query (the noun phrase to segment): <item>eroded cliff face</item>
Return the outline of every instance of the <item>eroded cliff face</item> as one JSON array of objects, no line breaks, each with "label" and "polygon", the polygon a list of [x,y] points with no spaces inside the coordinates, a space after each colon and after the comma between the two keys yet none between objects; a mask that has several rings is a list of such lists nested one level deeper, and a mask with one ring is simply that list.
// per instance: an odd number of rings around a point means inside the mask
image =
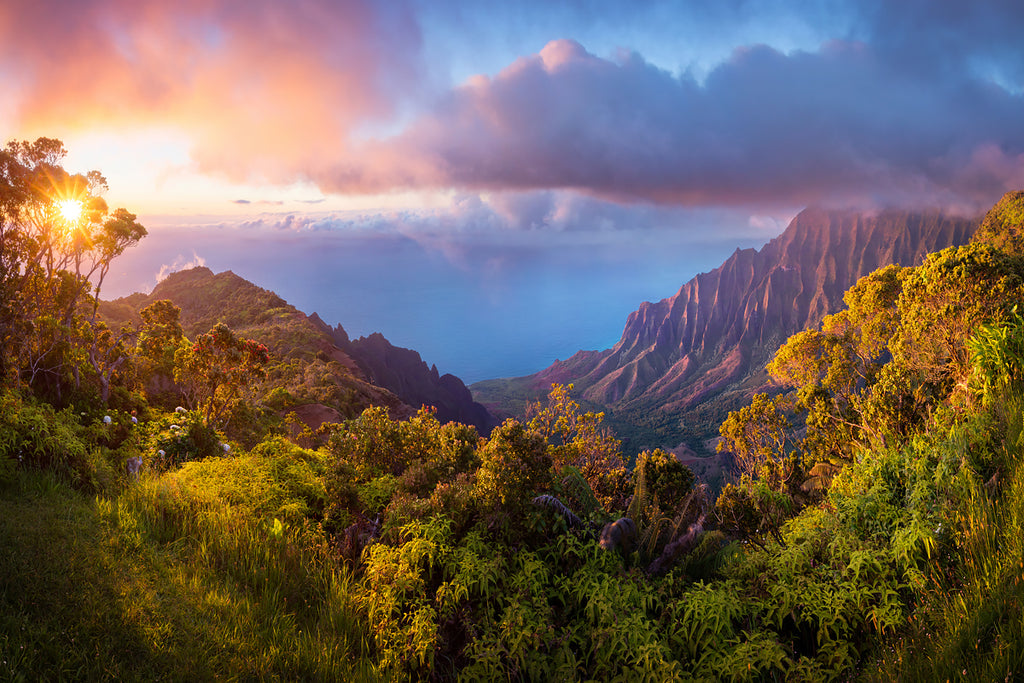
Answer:
[{"label": "eroded cliff face", "polygon": [[887,264],[918,265],[928,253],[969,241],[978,221],[931,212],[885,211],[875,214],[807,209],[795,217],[784,233],[759,249],[738,250],[718,268],[694,277],[673,296],[657,302],[645,302],[628,317],[620,340],[611,350],[581,352],[523,380],[522,384],[540,392],[553,382],[572,383],[585,400],[621,415],[630,412],[680,414],[757,375],[778,347],[791,335],[819,322],[823,316],[841,309],[843,293],[863,276]]},{"label": "eroded cliff face", "polygon": [[861,277],[886,264],[916,265],[931,251],[968,242],[976,222],[935,213],[922,214],[888,211],[873,215],[808,209],[798,215],[784,233],[760,250],[737,250],[723,265],[684,284],[676,295],[656,303],[645,303],[628,317],[620,342],[575,381],[588,400],[605,404],[631,403],[645,398],[684,407],[725,383],[734,381],[765,360],[791,334],[818,323],[825,314],[841,309],[843,293]]},{"label": "eroded cliff face", "polygon": [[484,406],[474,401],[470,391],[458,377],[450,374],[441,375],[435,366],[428,366],[417,351],[392,345],[383,335],[377,333],[351,340],[340,324],[331,329],[314,313],[311,318],[330,334],[337,345],[353,358],[369,381],[392,392],[404,402],[416,408],[425,405],[433,406],[441,423],[453,421],[475,426],[482,435],[488,434],[497,423]]}]

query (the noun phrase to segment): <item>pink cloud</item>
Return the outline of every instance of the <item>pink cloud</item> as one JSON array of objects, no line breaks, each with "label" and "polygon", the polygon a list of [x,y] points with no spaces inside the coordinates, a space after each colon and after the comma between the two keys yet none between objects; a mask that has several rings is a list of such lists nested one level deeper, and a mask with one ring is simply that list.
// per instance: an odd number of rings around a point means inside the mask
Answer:
[{"label": "pink cloud", "polygon": [[[1014,2],[976,10],[961,2],[910,2],[864,10],[862,36],[831,41],[812,51],[783,52],[758,44],[736,50],[699,80],[689,72],[670,73],[631,51],[599,58],[571,39],[553,40],[536,53],[519,57],[494,76],[478,75],[426,102],[423,40],[416,12],[428,12],[425,4],[363,0],[182,0],[79,0],[8,0],[0,4],[0,69],[7,97],[0,114],[13,119],[14,129],[55,136],[86,127],[158,126],[184,131],[199,171],[236,180],[313,181],[326,193],[371,193],[426,189],[490,192],[569,191],[624,203],[647,202],[696,206],[753,205],[935,203],[985,206],[1024,176],[1024,94],[998,82],[1019,82],[1024,53],[1014,33],[1022,12]],[[547,219],[543,202],[519,198],[528,224]],[[397,133],[370,137],[367,131],[393,130],[399,120],[409,120]],[[999,64],[994,81],[977,64]],[[430,6],[435,22],[448,5]]]},{"label": "pink cloud", "polygon": [[71,4],[60,0],[14,0],[0,5],[0,59],[22,84],[13,110],[17,123],[46,135],[79,128],[163,125],[186,129],[193,142],[193,155],[201,170],[223,173],[234,179],[262,178],[287,182],[312,173],[325,162],[325,151],[344,154],[353,131],[360,125],[389,117],[401,92],[414,88],[421,35],[408,7],[401,2],[383,5],[366,0],[308,0],[291,4],[274,0],[187,0],[178,3],[159,0],[84,0]]}]

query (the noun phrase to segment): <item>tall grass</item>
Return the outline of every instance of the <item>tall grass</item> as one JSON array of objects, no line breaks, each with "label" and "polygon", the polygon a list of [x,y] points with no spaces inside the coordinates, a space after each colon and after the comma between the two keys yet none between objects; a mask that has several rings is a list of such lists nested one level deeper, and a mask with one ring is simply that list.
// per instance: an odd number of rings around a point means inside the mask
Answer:
[{"label": "tall grass", "polygon": [[1019,397],[1007,397],[998,407],[1000,434],[987,445],[993,452],[987,456],[995,461],[994,474],[986,480],[976,477],[960,509],[957,530],[959,534],[957,571],[934,584],[913,622],[913,630],[888,653],[881,675],[882,680],[1020,680],[1024,675],[1024,451],[1022,447],[1022,411],[1024,403]]},{"label": "tall grass", "polygon": [[350,597],[351,574],[331,558],[320,535],[314,529],[262,522],[246,515],[244,510],[198,502],[163,478],[143,479],[116,498],[88,498],[57,481],[51,473],[19,471],[0,493],[0,680],[373,680],[373,670],[368,655],[371,640]]},{"label": "tall grass", "polygon": [[214,639],[244,647],[245,657],[234,657],[228,664],[229,670],[260,678],[339,680],[370,679],[372,671],[367,657],[371,640],[351,596],[352,575],[331,555],[321,532],[309,525],[289,527],[275,519],[271,522],[255,519],[243,508],[217,505],[197,499],[167,478],[145,479],[114,501],[100,501],[100,511],[118,530],[121,542],[135,548],[153,543],[182,559],[177,580],[190,585],[195,593],[206,592],[217,605],[236,610],[244,617],[215,626]]}]

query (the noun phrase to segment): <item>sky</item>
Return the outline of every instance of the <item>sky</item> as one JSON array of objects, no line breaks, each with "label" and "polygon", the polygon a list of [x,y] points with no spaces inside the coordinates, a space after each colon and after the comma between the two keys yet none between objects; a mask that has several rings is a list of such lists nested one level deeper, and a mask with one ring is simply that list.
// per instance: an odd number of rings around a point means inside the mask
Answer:
[{"label": "sky", "polygon": [[194,265],[233,271],[357,336],[377,331],[467,381],[532,373],[578,350],[611,347],[638,303],[670,296],[693,275],[713,268],[737,248],[758,247],[776,235],[805,205],[870,208],[939,206],[962,213],[980,212],[1007,191],[1024,188],[1024,5],[1017,0],[780,0],[532,2],[319,0],[5,0],[0,6],[0,125],[6,140],[57,137],[65,142],[68,171],[100,170],[109,179],[108,203],[137,212],[150,235],[116,262],[103,297],[149,290],[170,271]]}]

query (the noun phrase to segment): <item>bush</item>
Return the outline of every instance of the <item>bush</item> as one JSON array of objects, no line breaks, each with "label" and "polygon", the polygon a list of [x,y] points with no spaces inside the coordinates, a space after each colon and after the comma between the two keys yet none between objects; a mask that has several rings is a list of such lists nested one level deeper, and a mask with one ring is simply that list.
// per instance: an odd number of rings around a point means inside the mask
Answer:
[{"label": "bush", "polygon": [[89,413],[76,414],[71,407],[57,412],[51,405],[23,397],[15,391],[5,391],[0,396],[0,481],[10,480],[19,466],[51,471],[63,482],[87,493],[112,493],[125,480],[125,460],[138,452],[141,434],[127,415],[111,410],[105,415],[97,414],[87,426],[82,425],[81,420],[89,420]]},{"label": "bush", "polygon": [[89,453],[85,443],[79,436],[80,428],[78,421],[70,410],[56,411],[49,404],[39,403],[32,399],[24,399],[14,391],[5,391],[0,397],[0,457],[13,460],[21,466],[51,471],[68,484],[89,490],[93,489]]},{"label": "bush", "polygon": [[358,476],[354,467],[345,461],[334,461],[327,470],[324,479],[327,506],[325,511],[324,526],[329,533],[336,535],[351,524],[354,516],[361,513],[361,505],[357,485]]},{"label": "bush", "polygon": [[376,515],[383,511],[391,500],[398,486],[395,476],[385,474],[357,486],[357,490],[361,507],[368,516]]},{"label": "bush", "polygon": [[155,463],[158,469],[168,469],[182,465],[186,462],[200,460],[210,457],[223,455],[225,450],[215,430],[206,424],[196,412],[183,412],[164,419],[166,426],[156,437],[155,448],[158,453],[162,451]]},{"label": "bush", "polygon": [[550,483],[552,462],[545,438],[528,430],[519,422],[509,419],[493,431],[490,439],[479,451],[482,464],[479,469],[477,486],[480,497],[493,505],[499,505],[507,511],[513,513],[529,503],[535,493],[547,487]]},{"label": "bush", "polygon": [[247,511],[250,516],[269,521],[278,518],[289,524],[297,524],[306,519],[318,520],[322,517],[326,502],[326,493],[321,476],[323,464],[319,454],[298,447],[280,438],[272,438],[260,444],[250,452],[236,457],[216,458],[185,463],[179,471],[169,475],[171,480],[190,490],[197,499],[208,502],[218,501]]}]

